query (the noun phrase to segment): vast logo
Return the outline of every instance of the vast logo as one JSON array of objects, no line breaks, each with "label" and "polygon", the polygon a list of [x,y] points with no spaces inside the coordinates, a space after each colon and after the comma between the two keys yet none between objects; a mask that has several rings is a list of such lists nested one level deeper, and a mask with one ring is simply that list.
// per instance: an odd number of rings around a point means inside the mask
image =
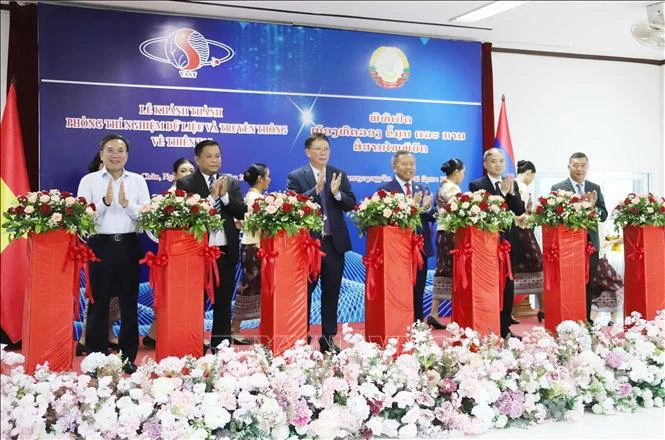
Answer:
[{"label": "vast logo", "polygon": [[142,54],[152,60],[170,64],[178,70],[182,78],[196,78],[198,69],[208,66],[215,67],[230,60],[234,55],[233,49],[229,46],[214,40],[206,39],[202,34],[195,30],[187,28],[181,28],[167,36],[150,39],[141,43],[139,49]]}]

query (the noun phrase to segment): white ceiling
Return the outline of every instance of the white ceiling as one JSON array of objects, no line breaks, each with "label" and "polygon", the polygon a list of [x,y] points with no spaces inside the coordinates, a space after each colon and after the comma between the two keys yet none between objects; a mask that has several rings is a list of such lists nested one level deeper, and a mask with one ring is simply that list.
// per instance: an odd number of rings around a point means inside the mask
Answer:
[{"label": "white ceiling", "polygon": [[454,27],[449,19],[490,2],[452,1],[267,1],[88,1],[68,2],[104,7],[158,11],[174,14],[192,15],[316,26],[490,42],[496,47],[501,48],[661,60],[665,59],[665,51],[644,47],[632,38],[630,29],[633,22],[646,19],[646,6],[659,0],[645,1],[593,1],[589,2],[561,1],[532,1],[479,22],[468,24],[471,28]]}]

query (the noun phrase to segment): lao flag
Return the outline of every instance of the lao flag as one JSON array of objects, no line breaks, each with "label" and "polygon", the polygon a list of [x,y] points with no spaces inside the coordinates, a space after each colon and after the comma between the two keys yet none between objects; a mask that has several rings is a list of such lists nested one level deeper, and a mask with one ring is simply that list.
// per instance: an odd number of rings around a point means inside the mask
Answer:
[{"label": "lao flag", "polygon": [[504,173],[516,175],[515,157],[513,151],[505,105],[505,96],[502,96],[502,101],[495,140],[494,143],[494,147],[502,151],[504,155],[506,165]]}]

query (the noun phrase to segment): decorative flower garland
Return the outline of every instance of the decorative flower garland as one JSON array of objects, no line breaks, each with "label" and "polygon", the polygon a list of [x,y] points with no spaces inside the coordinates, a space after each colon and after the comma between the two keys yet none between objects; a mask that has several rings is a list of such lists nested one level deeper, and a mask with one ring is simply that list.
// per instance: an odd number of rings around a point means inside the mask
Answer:
[{"label": "decorative flower garland", "polygon": [[148,358],[131,377],[123,375],[119,356],[91,354],[81,364],[83,374],[50,372],[46,366],[38,368],[34,376],[24,375],[21,355],[2,350],[1,398],[0,413],[2,438],[35,438],[49,435],[59,438],[258,438],[295,439],[385,436],[390,437],[434,437],[452,429],[475,435],[493,428],[540,423],[547,419],[578,420],[589,407],[594,413],[609,414],[643,407],[662,406],[665,394],[665,311],[661,311],[653,321],[642,320],[636,312],[625,319],[625,327],[595,327],[589,330],[580,323],[565,321],[558,326],[556,338],[539,327],[524,335],[522,342],[513,338],[506,341],[494,335],[484,336],[451,323],[448,336],[435,338],[421,322],[412,327],[402,354],[398,356],[394,339],[384,350],[345,326],[343,336],[349,347],[331,358],[301,343],[275,359],[260,344],[239,353],[224,343],[216,354],[198,358],[165,358],[158,364]]}]

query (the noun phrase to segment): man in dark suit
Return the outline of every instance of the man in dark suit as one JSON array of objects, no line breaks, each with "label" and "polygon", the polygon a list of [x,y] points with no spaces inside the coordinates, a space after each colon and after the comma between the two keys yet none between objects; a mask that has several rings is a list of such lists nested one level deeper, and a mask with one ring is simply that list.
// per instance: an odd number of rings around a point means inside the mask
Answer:
[{"label": "man in dark suit", "polygon": [[[608,214],[600,186],[592,182],[585,180],[589,168],[588,157],[583,152],[577,152],[570,156],[568,167],[569,171],[569,178],[552,186],[551,190],[556,191],[561,189],[574,192],[589,202],[598,209],[600,216],[600,222],[606,221]],[[591,281],[594,277],[598,268],[600,243],[599,236],[597,231],[587,231],[588,240],[592,243],[596,250],[589,258],[589,282],[586,287],[586,306],[587,320],[591,325],[593,322],[590,318],[591,307],[594,294],[594,289]]]},{"label": "man in dark suit", "polygon": [[[319,341],[321,351],[328,352],[332,351],[339,352],[339,347],[332,341],[337,332],[337,319],[338,303],[344,265],[344,253],[352,248],[344,213],[350,211],[356,205],[356,199],[347,176],[343,171],[328,164],[330,156],[330,144],[328,138],[322,133],[311,135],[305,142],[305,152],[311,163],[288,173],[287,189],[309,196],[321,206],[324,217],[324,228],[321,236],[321,247],[326,256],[322,258],[321,279],[321,303],[322,335]],[[308,318],[310,313],[311,297],[318,282],[318,278],[308,283]],[[319,238],[318,232],[311,234]]]},{"label": "man in dark suit", "polygon": [[237,179],[230,175],[219,173],[222,163],[220,146],[215,140],[205,140],[198,143],[195,147],[195,158],[198,168],[196,172],[177,180],[177,188],[209,198],[223,220],[223,230],[211,232],[209,238],[209,245],[218,246],[222,254],[217,262],[220,278],[220,285],[214,289],[215,299],[211,342],[212,352],[225,339],[237,344],[241,342],[231,340],[231,305],[237,264],[239,260],[239,231],[235,226],[234,219],[243,219],[246,209]]},{"label": "man in dark suit", "polygon": [[416,283],[413,289],[414,311],[414,321],[423,320],[423,299],[426,282],[427,268],[427,259],[434,255],[429,224],[435,220],[434,215],[437,209],[433,206],[431,193],[420,184],[412,180],[416,171],[416,163],[415,158],[410,152],[402,150],[394,153],[392,159],[392,167],[396,177],[392,180],[379,188],[390,192],[401,193],[413,198],[423,210],[420,216],[422,225],[415,231],[424,238],[423,258],[424,264],[417,272]]},{"label": "man in dark suit", "polygon": [[[483,165],[487,172],[486,176],[470,182],[469,187],[470,191],[474,192],[482,189],[494,195],[499,195],[504,198],[509,208],[517,217],[525,214],[525,204],[521,199],[517,183],[512,175],[502,177],[505,167],[505,159],[503,153],[494,147],[484,152]],[[521,338],[511,332],[510,327],[512,320],[511,314],[513,305],[514,289],[514,281],[506,278],[503,301],[503,307],[500,314],[501,337],[507,338],[512,337]],[[510,257],[513,264],[515,256],[513,243],[517,243],[517,233],[514,221],[509,230],[500,234],[500,240],[507,239],[511,245],[511,252]]]}]

